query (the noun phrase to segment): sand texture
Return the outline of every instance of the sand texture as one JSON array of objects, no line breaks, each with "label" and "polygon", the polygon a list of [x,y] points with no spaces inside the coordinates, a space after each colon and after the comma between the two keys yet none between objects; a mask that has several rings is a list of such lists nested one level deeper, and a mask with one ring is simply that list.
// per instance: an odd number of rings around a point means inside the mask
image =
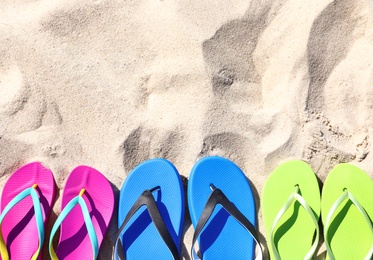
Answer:
[{"label": "sand texture", "polygon": [[[261,234],[264,234],[259,199],[265,180],[273,169],[282,162],[291,159],[302,159],[309,162],[322,183],[334,165],[343,162],[350,162],[360,167],[373,177],[373,163],[371,150],[373,137],[373,2],[369,0],[316,0],[310,1],[288,0],[203,0],[197,1],[175,0],[1,0],[0,8],[0,188],[12,172],[27,162],[39,161],[53,171],[59,191],[49,223],[49,229],[60,211],[60,197],[68,174],[78,165],[88,165],[101,171],[112,184],[117,198],[122,183],[132,168],[144,160],[157,157],[168,159],[177,167],[186,185],[191,168],[199,158],[210,155],[219,155],[230,159],[240,166],[252,183],[256,197]],[[108,234],[102,246],[99,259],[110,259],[117,228],[116,210]],[[193,232],[189,216],[186,214],[184,242],[182,251],[184,259],[190,259],[190,249]],[[325,250],[322,245],[318,255],[321,260]],[[265,237],[261,235],[262,244],[266,244]]]}]

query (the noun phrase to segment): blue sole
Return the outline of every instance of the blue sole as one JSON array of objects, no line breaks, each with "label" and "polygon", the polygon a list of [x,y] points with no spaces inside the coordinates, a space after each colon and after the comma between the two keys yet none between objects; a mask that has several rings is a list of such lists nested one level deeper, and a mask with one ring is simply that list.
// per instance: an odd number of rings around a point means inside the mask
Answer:
[{"label": "blue sole", "polygon": [[[195,228],[209,196],[212,192],[210,185],[212,184],[223,192],[228,198],[246,217],[256,228],[256,211],[255,202],[252,190],[246,177],[239,167],[229,160],[216,156],[212,156],[203,158],[196,163],[191,172],[188,185],[188,205],[192,223]],[[255,242],[248,231],[232,217],[219,205],[217,205],[211,217],[207,223],[198,240],[200,251],[204,260],[233,259],[254,259],[255,253]]]},{"label": "blue sole", "polygon": [[[180,247],[182,235],[184,216],[184,197],[182,181],[177,170],[169,161],[162,159],[151,159],[140,164],[131,171],[122,186],[120,193],[118,212],[118,229],[132,206],[144,190],[149,190],[158,186],[161,188],[152,192],[164,222],[180,252]],[[172,255],[159,234],[151,219],[145,206],[143,206],[135,213],[121,235],[122,243],[127,260],[156,259],[162,260],[173,259]]]}]

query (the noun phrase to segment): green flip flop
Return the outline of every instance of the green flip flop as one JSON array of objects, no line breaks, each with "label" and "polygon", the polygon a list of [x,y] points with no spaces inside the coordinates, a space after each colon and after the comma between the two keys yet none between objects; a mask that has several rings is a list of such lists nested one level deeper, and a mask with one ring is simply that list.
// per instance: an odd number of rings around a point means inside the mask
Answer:
[{"label": "green flip flop", "polygon": [[338,164],[328,175],[325,182],[322,193],[322,200],[321,204],[322,220],[324,227],[324,237],[327,250],[327,259],[336,259],[340,260],[347,259],[371,259],[373,252],[373,229],[372,225],[373,215],[373,183],[369,176],[362,170],[355,166],[350,164]]},{"label": "green flip flop", "polygon": [[318,244],[319,234],[318,220],[320,215],[320,192],[317,180],[313,171],[307,163],[299,160],[294,160],[282,164],[274,170],[268,178],[264,186],[262,194],[262,212],[268,247],[271,259],[311,259],[314,254]]}]

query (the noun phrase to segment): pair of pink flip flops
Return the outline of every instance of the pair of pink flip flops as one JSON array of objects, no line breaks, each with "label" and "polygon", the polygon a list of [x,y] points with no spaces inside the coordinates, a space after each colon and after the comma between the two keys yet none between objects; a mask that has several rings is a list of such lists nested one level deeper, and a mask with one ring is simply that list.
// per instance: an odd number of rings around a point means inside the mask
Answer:
[{"label": "pair of pink flip flops", "polygon": [[[113,213],[114,205],[114,196],[112,188],[107,179],[99,171],[87,166],[77,166],[70,174],[66,182],[63,192],[61,204],[61,212],[52,229],[49,242],[49,250],[51,259],[97,259],[98,250],[105,235]],[[38,161],[25,165],[13,173],[7,181],[3,189],[1,198],[0,235],[0,251],[2,260],[13,259],[17,260],[34,259],[42,259],[41,250],[44,239],[44,227],[48,221],[55,195],[56,187],[52,171],[46,168]],[[52,244],[53,237],[58,229],[60,229],[60,236],[56,252]]]}]

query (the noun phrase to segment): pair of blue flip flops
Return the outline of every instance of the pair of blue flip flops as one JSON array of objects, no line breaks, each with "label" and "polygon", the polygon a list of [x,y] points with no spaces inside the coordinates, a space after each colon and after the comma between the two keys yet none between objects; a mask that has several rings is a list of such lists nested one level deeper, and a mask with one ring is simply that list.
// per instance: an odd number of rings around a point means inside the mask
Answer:
[{"label": "pair of blue flip flops", "polygon": [[[203,158],[196,163],[191,172],[188,187],[188,203],[190,215],[195,231],[192,250],[192,259],[216,260],[221,259],[255,259],[255,244],[259,242],[255,231],[257,223],[255,202],[252,190],[247,179],[239,167],[229,160],[215,156]],[[119,233],[113,253],[114,259],[118,259],[119,252],[123,253],[125,259],[163,259],[181,259],[181,247],[184,218],[184,193],[181,178],[176,169],[169,161],[162,159],[152,159],[142,163],[133,169],[121,187],[118,211],[118,223]],[[262,259],[262,251],[259,245],[258,259]],[[199,255],[196,252],[197,243],[199,247]]]}]

